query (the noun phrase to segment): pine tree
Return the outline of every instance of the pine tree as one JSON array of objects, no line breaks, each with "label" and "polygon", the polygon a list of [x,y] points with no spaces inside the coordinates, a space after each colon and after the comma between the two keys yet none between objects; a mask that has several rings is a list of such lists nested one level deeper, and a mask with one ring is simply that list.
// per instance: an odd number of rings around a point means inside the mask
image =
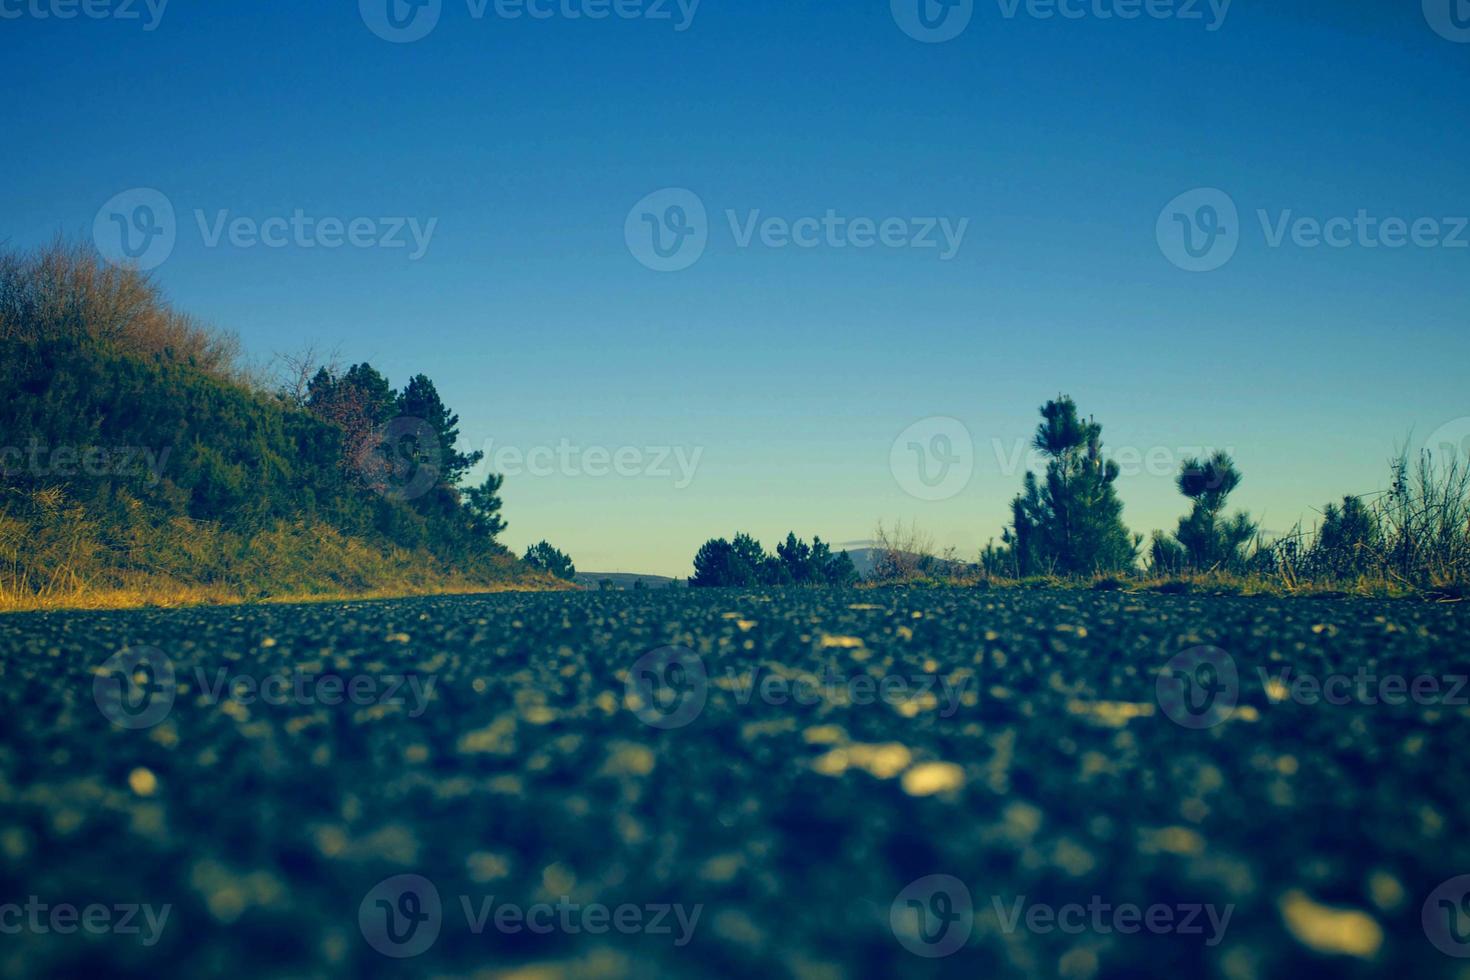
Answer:
[{"label": "pine tree", "polygon": [[460,453],[457,449],[459,416],[453,413],[444,405],[434,384],[426,375],[418,374],[412,378],[396,398],[396,411],[400,417],[423,420],[435,431],[438,440],[437,459],[441,483],[446,486],[457,486],[463,475],[483,458],[483,452]]},{"label": "pine tree", "polygon": [[1153,550],[1155,565],[1162,560],[1198,571],[1217,569],[1240,569],[1244,563],[1243,547],[1256,535],[1256,526],[1244,512],[1222,520],[1222,514],[1229,496],[1241,483],[1241,476],[1230,456],[1223,452],[1218,452],[1206,460],[1190,458],[1183,463],[1177,482],[1180,492],[1193,502],[1190,514],[1180,519],[1172,545],[1156,543]]},{"label": "pine tree", "polygon": [[1033,444],[1048,460],[1044,484],[1028,472],[1023,491],[1012,501],[1013,526],[1005,532],[1020,576],[1046,571],[1068,576],[1130,570],[1135,562],[1139,540],[1133,537],[1122,522],[1122,504],[1114,487],[1119,472],[1116,463],[1103,459],[1100,425],[1093,420],[1082,421],[1072,399],[1064,396],[1044,404]]},{"label": "pine tree", "polygon": [[499,494],[503,481],[503,476],[491,472],[481,485],[466,488],[463,492],[463,506],[471,518],[472,524],[476,531],[492,541],[509,526],[500,516],[502,501]]},{"label": "pine tree", "polygon": [[811,547],[795,536],[794,532],[789,532],[786,541],[777,544],[777,556],[793,584],[810,584],[816,576],[816,570],[813,565]]},{"label": "pine tree", "polygon": [[1043,571],[1038,550],[1039,541],[1038,533],[1046,513],[1036,475],[1028,471],[1023,482],[1023,492],[1012,501],[1012,526],[1003,531],[1002,540],[1010,549],[1014,574],[1020,579]]},{"label": "pine tree", "polygon": [[736,535],[736,542],[741,546],[738,551],[736,545],[724,539],[712,539],[701,546],[694,559],[694,574],[689,581],[692,587],[748,587],[758,584],[758,569],[764,557],[757,543],[753,562],[749,544],[754,542],[746,535]]},{"label": "pine tree", "polygon": [[811,552],[811,561],[816,577],[820,584],[837,587],[845,587],[853,585],[859,577],[850,555],[845,551],[833,553],[828,545],[818,537],[814,537]]}]

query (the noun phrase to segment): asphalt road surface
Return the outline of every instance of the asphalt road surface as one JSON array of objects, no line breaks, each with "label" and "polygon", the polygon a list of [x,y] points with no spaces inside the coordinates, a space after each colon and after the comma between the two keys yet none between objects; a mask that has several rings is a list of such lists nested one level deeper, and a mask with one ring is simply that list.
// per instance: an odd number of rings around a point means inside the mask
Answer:
[{"label": "asphalt road surface", "polygon": [[1470,693],[1470,616],[1462,603],[1222,598],[1046,591],[741,592],[672,590],[136,612],[21,614],[0,618],[0,968],[5,976],[472,976],[1096,977],[1470,976]]}]

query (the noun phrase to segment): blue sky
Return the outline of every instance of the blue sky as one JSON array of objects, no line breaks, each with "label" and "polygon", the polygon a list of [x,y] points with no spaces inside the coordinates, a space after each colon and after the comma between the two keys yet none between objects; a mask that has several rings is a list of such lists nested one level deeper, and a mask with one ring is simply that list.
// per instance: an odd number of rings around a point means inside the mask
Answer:
[{"label": "blue sky", "polygon": [[[158,191],[174,211],[174,244],[154,273],[180,307],[237,333],[257,361],[312,343],[376,365],[397,382],[424,371],[459,413],[468,446],[552,456],[549,466],[509,473],[504,494],[512,547],[549,537],[587,569],[683,574],[702,540],[744,529],[771,543],[788,529],[841,542],[869,537],[876,521],[910,521],[967,555],[999,533],[1022,472],[1006,462],[1033,431],[1040,402],[1064,391],[1103,423],[1105,443],[1149,460],[1121,482],[1130,527],[1170,527],[1184,508],[1169,476],[1184,450],[1230,447],[1246,477],[1233,502],[1282,530],[1337,496],[1379,488],[1395,446],[1469,424],[1470,231],[1454,219],[1470,214],[1469,44],[1446,4],[1229,4],[1152,1],[1157,15],[1120,19],[1130,0],[1070,0],[1066,19],[1040,1],[977,0],[963,32],[931,44],[904,33],[919,0],[812,3],[706,0],[696,5],[619,0],[634,17],[570,18],[599,0],[537,0],[549,18],[508,17],[465,0],[444,0],[433,30],[410,44],[385,41],[373,0],[319,4],[193,2],[94,8],[120,16],[57,18],[59,0],[1,0],[0,237],[23,248],[63,234],[89,240],[100,208],[138,187]],[[646,214],[667,231],[669,187],[703,207],[704,251],[679,272],[647,268]],[[298,212],[313,222],[363,220],[362,246],[325,247],[317,230],[259,245],[249,231]],[[1211,271],[1194,272],[1168,229],[1203,231],[1202,205],[1235,207]],[[831,213],[844,231],[811,247],[785,246],[779,224],[740,241],[751,221],[821,219]],[[939,498],[913,481],[909,442],[941,449],[960,470]],[[964,232],[952,257],[935,247],[940,218]],[[1383,245],[1389,219],[1418,230],[1418,243]],[[1299,219],[1332,221],[1340,247],[1319,243]],[[889,218],[893,245],[855,246]],[[409,222],[433,232],[416,258]],[[597,461],[624,448],[622,476]],[[222,215],[244,230],[212,239]]]}]

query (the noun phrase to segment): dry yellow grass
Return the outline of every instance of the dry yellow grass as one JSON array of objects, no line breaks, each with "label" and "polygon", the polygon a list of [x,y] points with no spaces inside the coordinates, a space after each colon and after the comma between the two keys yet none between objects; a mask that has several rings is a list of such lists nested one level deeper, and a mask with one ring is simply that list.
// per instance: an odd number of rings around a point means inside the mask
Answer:
[{"label": "dry yellow grass", "polygon": [[124,526],[102,524],[79,507],[17,511],[0,508],[0,612],[59,609],[114,609],[270,602],[298,602],[576,588],[570,584],[524,566],[508,554],[481,560],[471,568],[456,568],[425,551],[373,544],[319,523],[283,522],[246,536],[211,523],[175,518],[158,525],[144,516]]},{"label": "dry yellow grass", "polygon": [[120,610],[142,608],[182,608],[194,606],[207,606],[333,602],[440,595],[477,595],[529,591],[574,591],[578,586],[548,576],[509,583],[478,584],[461,582],[448,582],[438,585],[411,584],[400,587],[383,587],[354,592],[285,592],[263,596],[247,596],[219,587],[169,585],[143,585],[127,588],[80,589],[66,592],[56,591],[45,594],[17,594],[0,589],[0,613],[13,612],[67,610]]}]

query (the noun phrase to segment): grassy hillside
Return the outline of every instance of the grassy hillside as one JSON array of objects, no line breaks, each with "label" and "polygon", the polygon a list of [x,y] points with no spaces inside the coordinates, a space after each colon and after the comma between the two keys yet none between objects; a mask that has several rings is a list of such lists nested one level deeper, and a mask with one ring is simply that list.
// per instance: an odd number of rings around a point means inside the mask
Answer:
[{"label": "grassy hillside", "polygon": [[[526,568],[495,541],[499,517],[473,511],[428,458],[400,457],[397,446],[369,459],[342,426],[311,411],[305,404],[252,382],[239,367],[232,342],[171,309],[146,276],[105,266],[85,251],[54,247],[39,253],[0,255],[0,521],[0,608],[245,600],[326,595],[410,594],[554,586],[548,577]],[[417,481],[413,494],[398,492],[409,477]]]}]

